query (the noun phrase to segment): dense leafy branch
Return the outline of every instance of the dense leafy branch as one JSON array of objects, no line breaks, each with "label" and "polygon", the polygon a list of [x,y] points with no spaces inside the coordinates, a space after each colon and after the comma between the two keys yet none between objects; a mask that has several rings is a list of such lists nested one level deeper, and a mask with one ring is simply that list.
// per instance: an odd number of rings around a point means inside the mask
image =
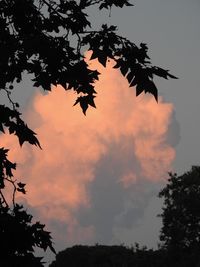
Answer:
[{"label": "dense leafy branch", "polygon": [[[153,76],[159,76],[165,78],[175,78],[168,71],[158,67],[151,66],[147,52],[147,45],[141,44],[139,48],[133,43],[126,39],[116,34],[117,27],[113,26],[102,25],[101,29],[94,31],[89,31],[93,27],[88,19],[87,8],[96,4],[100,10],[106,8],[129,6],[131,5],[128,0],[112,0],[92,1],[88,0],[74,1],[24,0],[3,0],[0,5],[0,19],[1,25],[0,30],[2,38],[0,45],[1,51],[3,51],[3,59],[1,63],[1,75],[0,88],[5,88],[7,83],[12,87],[14,81],[20,82],[22,73],[26,71],[34,76],[33,80],[36,87],[40,86],[45,90],[51,90],[51,85],[61,84],[66,89],[74,89],[78,95],[79,93],[78,102],[85,113],[89,104],[88,100],[96,94],[94,87],[94,83],[98,78],[97,72],[88,69],[88,65],[84,60],[84,55],[85,49],[89,49],[93,51],[92,59],[97,58],[102,65],[106,66],[107,59],[111,58],[116,61],[115,68],[120,69],[121,73],[128,79],[130,86],[136,86],[136,95],[146,92],[153,94],[157,101],[157,89],[153,81]],[[71,41],[71,35],[77,36],[77,42]]]},{"label": "dense leafy branch", "polygon": [[38,140],[35,135],[36,135],[32,130],[28,128],[28,127],[21,118],[20,115],[21,115],[15,108],[13,109],[9,109],[11,108],[4,106],[6,105],[0,105],[0,112],[1,116],[0,123],[0,131],[4,133],[4,127],[7,127],[10,134],[14,134],[18,137],[20,145],[21,145],[26,141],[30,143],[38,146],[41,148]]}]

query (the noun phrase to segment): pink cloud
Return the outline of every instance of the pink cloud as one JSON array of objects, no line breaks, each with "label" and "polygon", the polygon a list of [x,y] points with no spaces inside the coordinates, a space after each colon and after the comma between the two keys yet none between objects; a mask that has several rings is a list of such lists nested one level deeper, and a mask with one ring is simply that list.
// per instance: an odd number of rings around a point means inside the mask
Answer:
[{"label": "pink cloud", "polygon": [[[133,151],[141,168],[140,173],[129,170],[123,174],[120,180],[122,187],[127,188],[135,183],[141,176],[150,181],[160,181],[166,172],[170,170],[175,156],[175,150],[167,142],[167,135],[173,110],[172,104],[164,102],[161,96],[157,104],[151,95],[142,95],[136,98],[134,88],[129,88],[126,80],[121,75],[118,70],[112,68],[112,62],[108,63],[106,70],[94,60],[90,62],[91,68],[100,68],[100,80],[96,84],[97,95],[96,100],[97,109],[89,108],[86,118],[77,106],[72,108],[76,95],[72,92],[65,91],[59,85],[46,95],[36,93],[29,108],[24,113],[29,126],[37,133],[43,150],[38,149],[27,144],[20,148],[15,137],[8,135],[0,135],[0,141],[3,146],[10,148],[9,157],[19,164],[15,175],[27,184],[27,201],[29,205],[37,208],[39,216],[48,221],[56,220],[67,224],[65,238],[77,241],[91,239],[95,234],[95,226],[81,227],[75,213],[82,207],[91,209],[91,198],[88,187],[95,179],[95,169],[98,163],[109,151],[109,144],[121,142],[127,138],[132,138]],[[119,154],[118,158],[124,159],[124,155]]]}]

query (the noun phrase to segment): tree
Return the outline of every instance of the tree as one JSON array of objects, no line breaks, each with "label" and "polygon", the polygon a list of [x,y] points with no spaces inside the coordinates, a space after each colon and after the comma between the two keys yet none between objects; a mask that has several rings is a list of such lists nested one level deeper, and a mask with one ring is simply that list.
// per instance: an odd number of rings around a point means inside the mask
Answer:
[{"label": "tree", "polygon": [[[200,260],[199,256],[200,246],[200,177],[200,166],[193,166],[191,170],[179,176],[175,173],[169,173],[169,177],[168,182],[164,189],[162,189],[158,196],[164,198],[164,205],[163,210],[161,215],[163,224],[161,231],[160,239],[163,243],[162,246],[169,251],[170,256],[173,256],[178,259],[182,258],[182,261],[185,262],[187,257],[187,263],[190,264],[193,262],[195,264],[192,266],[199,266]],[[190,266],[188,265],[180,265],[183,266]]]},{"label": "tree", "polygon": [[91,246],[75,246],[64,250],[60,252],[56,255],[56,260],[51,263],[48,267],[63,267],[67,266],[72,267],[72,266],[81,267],[113,267],[111,266],[120,267],[124,266],[129,267],[147,267],[145,266],[154,267],[167,267],[163,259],[165,255],[162,251],[157,251],[149,250],[145,247],[140,248],[138,244],[130,248],[123,246],[105,246],[101,245]]},{"label": "tree", "polygon": [[[96,107],[94,100],[96,94],[94,83],[98,78],[99,74],[98,70],[90,70],[84,59],[84,51],[92,50],[91,60],[96,59],[105,67],[109,58],[116,62],[114,67],[120,70],[122,75],[126,77],[131,87],[136,86],[136,97],[143,92],[152,94],[158,101],[158,92],[153,80],[154,76],[159,76],[163,78],[177,78],[158,66],[152,66],[147,51],[147,44],[141,43],[139,47],[125,38],[118,35],[116,26],[104,24],[98,31],[94,28],[89,20],[88,11],[89,7],[96,5],[99,10],[132,5],[129,0],[72,0],[68,1],[62,0],[0,0],[0,49],[1,53],[0,68],[0,90],[5,93],[9,101],[9,106],[0,105],[0,130],[3,134],[6,128],[9,133],[17,136],[21,147],[25,141],[41,148],[35,133],[31,130],[23,120],[19,111],[20,106],[12,98],[12,91],[15,87],[16,83],[20,83],[25,73],[30,75],[35,87],[41,87],[45,90],[51,90],[51,86],[59,84],[66,90],[74,90],[78,96],[74,105],[80,104],[84,115],[89,106]],[[14,180],[12,171],[17,166],[7,159],[7,149],[1,148],[0,153],[1,174],[0,179],[0,240],[7,240],[6,235],[11,236],[16,229],[15,225],[19,225],[26,235],[32,229],[36,229],[30,235],[29,246],[23,247],[23,253],[19,251],[19,244],[21,235],[16,235],[16,247],[10,241],[9,245],[13,250],[13,257],[27,257],[31,253],[33,259],[33,247],[38,246],[44,249],[50,247],[53,251],[50,235],[43,230],[43,226],[39,223],[31,224],[31,217],[22,207],[15,203],[15,191],[25,193],[25,185]],[[5,183],[11,183],[13,187],[11,204],[5,197]],[[32,266],[29,261],[18,266]]]}]

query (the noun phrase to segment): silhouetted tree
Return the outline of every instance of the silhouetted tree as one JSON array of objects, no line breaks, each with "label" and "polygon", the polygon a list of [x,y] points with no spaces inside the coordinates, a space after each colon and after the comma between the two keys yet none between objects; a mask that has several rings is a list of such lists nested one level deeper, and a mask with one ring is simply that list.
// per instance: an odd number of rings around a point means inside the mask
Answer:
[{"label": "silhouetted tree", "polygon": [[[35,134],[22,119],[19,110],[19,104],[12,99],[12,91],[17,83],[21,82],[23,73],[31,75],[35,87],[41,87],[45,90],[51,90],[51,86],[59,84],[66,90],[72,89],[77,93],[78,97],[74,105],[80,104],[84,115],[89,106],[95,107],[94,99],[96,95],[94,83],[98,78],[99,74],[97,70],[90,70],[84,59],[84,51],[92,50],[91,59],[97,59],[105,67],[109,58],[116,62],[114,68],[120,69],[122,75],[126,77],[131,86],[136,86],[136,96],[143,92],[152,94],[157,101],[158,97],[157,89],[153,81],[154,76],[159,76],[163,78],[176,78],[166,70],[151,65],[147,52],[147,45],[142,43],[138,47],[132,42],[117,34],[117,27],[104,24],[97,30],[93,27],[89,19],[89,7],[96,5],[99,10],[110,9],[114,6],[118,7],[131,6],[130,0],[81,0],[77,1],[53,0],[0,0],[0,51],[1,55],[0,62],[0,90],[5,93],[10,103],[8,106],[0,105],[0,131],[4,133],[6,127],[9,133],[17,135],[21,147],[25,141],[40,147],[40,144]],[[14,180],[11,170],[15,168],[15,164],[11,163],[7,158],[7,150],[1,147],[0,154],[1,173],[0,180],[0,240],[13,251],[6,254],[2,249],[2,255],[12,255],[9,259],[22,258],[33,258],[33,247],[38,246],[44,249],[49,247],[53,250],[49,233],[45,232],[42,225],[38,223],[34,224],[31,221],[32,217],[26,213],[23,207],[15,204],[15,191],[25,193],[25,185]],[[13,204],[6,200],[4,191],[6,182],[13,184]],[[32,266],[31,261],[17,264],[17,259],[11,266]],[[22,238],[17,232],[27,236],[28,241]],[[15,235],[15,243],[9,241]],[[24,247],[21,249],[21,241]]]},{"label": "silhouetted tree", "polygon": [[92,246],[75,246],[64,250],[60,252],[56,255],[56,260],[51,263],[48,267],[67,267],[65,266],[74,267],[148,267],[167,267],[165,259],[165,252],[161,250],[155,251],[149,248],[149,250],[145,247],[140,248],[138,244],[130,248],[123,246],[104,246],[100,245]]},{"label": "silhouetted tree", "polygon": [[167,249],[170,258],[179,262],[180,266],[200,266],[200,258],[199,254],[200,250],[200,166],[193,166],[191,170],[179,176],[175,173],[169,173],[169,177],[168,182],[164,189],[160,192],[159,197],[164,198],[164,204],[163,211],[161,215],[163,224],[161,231],[160,239],[162,243],[163,248]]}]

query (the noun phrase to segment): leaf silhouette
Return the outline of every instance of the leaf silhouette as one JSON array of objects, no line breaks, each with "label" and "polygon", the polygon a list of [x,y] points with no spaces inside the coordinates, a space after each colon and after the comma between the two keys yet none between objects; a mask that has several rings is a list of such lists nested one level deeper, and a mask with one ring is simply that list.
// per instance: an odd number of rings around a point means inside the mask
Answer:
[{"label": "leaf silhouette", "polygon": [[106,67],[107,57],[106,53],[102,52],[104,51],[99,50],[98,53],[98,61],[105,67]]},{"label": "leaf silhouette", "polygon": [[147,93],[147,92],[152,94],[155,98],[155,99],[158,103],[158,92],[157,87],[156,87],[154,82],[150,80],[148,80],[145,85],[146,86],[145,93]]},{"label": "leaf silhouette", "polygon": [[20,182],[16,184],[21,188],[24,188],[26,184]]}]

